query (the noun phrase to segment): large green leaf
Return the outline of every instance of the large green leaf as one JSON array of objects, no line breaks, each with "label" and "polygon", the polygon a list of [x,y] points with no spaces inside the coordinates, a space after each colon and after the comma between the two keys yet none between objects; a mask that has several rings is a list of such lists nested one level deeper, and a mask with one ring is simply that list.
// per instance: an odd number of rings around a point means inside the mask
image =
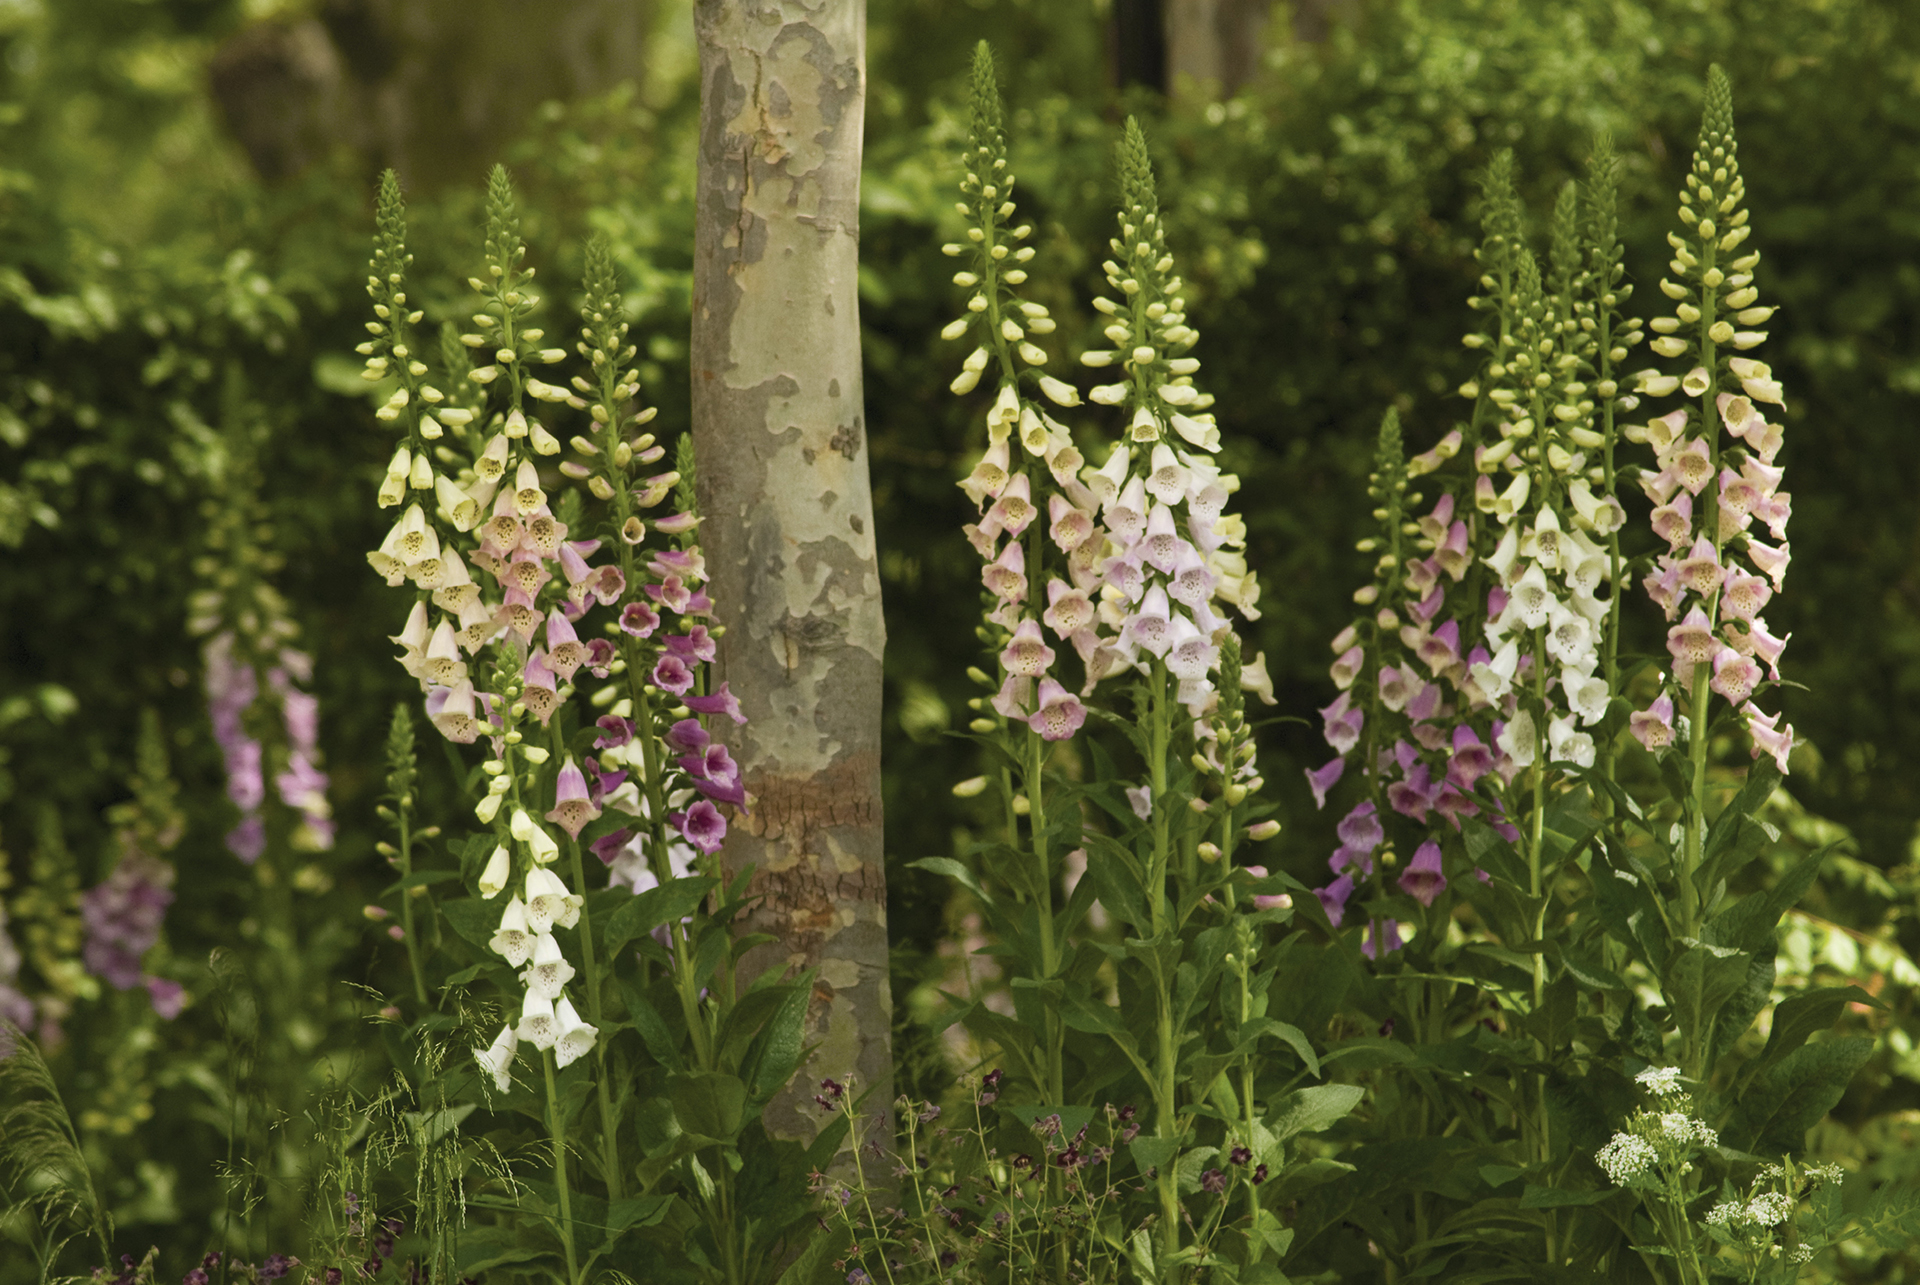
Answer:
[{"label": "large green leaf", "polygon": [[692,876],[670,881],[636,895],[621,905],[609,916],[604,930],[606,949],[610,955],[620,950],[628,942],[649,933],[659,926],[680,920],[694,912],[718,883],[717,879],[706,876]]},{"label": "large green leaf", "polygon": [[1753,1080],[1739,1100],[1732,1142],[1743,1150],[1762,1155],[1797,1153],[1804,1147],[1806,1131],[1837,1104],[1853,1076],[1872,1055],[1876,1041],[1864,1036],[1833,1039],[1805,1045],[1793,1051]]},{"label": "large green leaf", "polygon": [[1333,1084],[1304,1087],[1283,1097],[1267,1123],[1276,1137],[1283,1140],[1300,1134],[1321,1132],[1346,1115],[1365,1097],[1364,1090],[1354,1085]]},{"label": "large green leaf", "polygon": [[731,1140],[739,1131],[743,1122],[748,1088],[736,1077],[719,1072],[695,1071],[671,1073],[667,1080],[667,1094],[673,1105],[676,1118],[684,1132],[721,1141]]},{"label": "large green leaf", "polygon": [[1769,1038],[1758,1064],[1758,1069],[1764,1070],[1803,1045],[1811,1036],[1831,1028],[1848,1003],[1860,1003],[1885,1008],[1878,1000],[1857,986],[1847,986],[1814,988],[1783,999],[1775,1009]]}]

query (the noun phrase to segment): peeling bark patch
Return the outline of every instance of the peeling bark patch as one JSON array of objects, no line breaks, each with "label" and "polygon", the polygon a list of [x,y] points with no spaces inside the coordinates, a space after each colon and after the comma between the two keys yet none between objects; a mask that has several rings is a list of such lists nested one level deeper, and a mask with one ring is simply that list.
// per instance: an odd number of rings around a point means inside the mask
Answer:
[{"label": "peeling bark patch", "polygon": [[[828,443],[829,448],[838,452],[849,461],[854,460],[860,447],[862,434],[859,417],[855,417],[852,423],[839,425]],[[831,391],[831,395],[838,396],[837,384]]]},{"label": "peeling bark patch", "polygon": [[837,398],[841,395],[840,384],[838,378],[832,378],[829,383],[828,392],[829,397]]},{"label": "peeling bark patch", "polygon": [[857,534],[864,534],[865,528],[865,524],[862,518],[858,514],[849,516],[849,523],[853,531]]}]

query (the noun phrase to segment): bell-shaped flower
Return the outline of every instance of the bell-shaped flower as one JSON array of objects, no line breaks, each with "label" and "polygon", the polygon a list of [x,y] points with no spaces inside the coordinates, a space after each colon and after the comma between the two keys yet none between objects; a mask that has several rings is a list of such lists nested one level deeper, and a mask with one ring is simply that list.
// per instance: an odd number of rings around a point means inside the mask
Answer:
[{"label": "bell-shaped flower", "polygon": [[1604,717],[1611,697],[1611,690],[1605,678],[1571,668],[1561,670],[1560,681],[1571,711],[1577,715],[1584,726],[1591,726]]},{"label": "bell-shaped flower", "polygon": [[1353,704],[1351,692],[1342,692],[1332,703],[1319,711],[1323,718],[1325,740],[1336,752],[1343,755],[1351,751],[1358,742],[1363,731],[1365,718],[1364,711]]},{"label": "bell-shaped flower", "polygon": [[626,604],[618,619],[619,628],[628,635],[643,639],[650,637],[660,625],[660,617],[647,603],[637,601]]},{"label": "bell-shaped flower", "polygon": [[503,914],[499,926],[488,942],[489,950],[504,958],[511,967],[519,967],[529,959],[533,951],[535,935],[530,926],[526,904],[517,896],[510,900]]},{"label": "bell-shaped flower", "polygon": [[1328,885],[1314,890],[1331,925],[1336,928],[1341,927],[1345,907],[1354,890],[1354,881],[1350,875],[1343,874]]},{"label": "bell-shaped flower", "polygon": [[1711,688],[1737,707],[1745,703],[1763,677],[1760,667],[1752,657],[1743,654],[1731,647],[1723,647],[1714,658],[1714,675],[1710,682]]},{"label": "bell-shaped flower", "polygon": [[497,1090],[502,1093],[510,1092],[512,1087],[512,1069],[517,1053],[518,1037],[513,1027],[509,1025],[504,1027],[488,1049],[474,1049],[473,1053],[481,1069],[492,1077]]},{"label": "bell-shaped flower", "polygon": [[1681,584],[1702,598],[1710,597],[1720,586],[1725,574],[1714,545],[1706,536],[1697,537],[1687,554],[1677,562]]},{"label": "bell-shaped flower", "polygon": [[570,892],[551,870],[538,866],[528,872],[525,883],[527,923],[535,934],[549,932],[556,925],[565,928],[577,923],[583,898]]},{"label": "bell-shaped flower", "polygon": [[739,726],[748,721],[737,700],[731,693],[728,682],[722,682],[718,691],[703,697],[695,696],[690,694],[682,698],[682,703],[695,713],[710,714],[724,714]]},{"label": "bell-shaped flower", "polygon": [[1666,462],[1666,468],[1691,495],[1698,496],[1714,477],[1711,449],[1706,438],[1702,435],[1679,447]]},{"label": "bell-shaped flower", "polygon": [[563,957],[558,941],[549,932],[539,934],[536,938],[530,964],[520,974],[520,979],[529,989],[550,1000],[559,998],[566,983],[574,977],[576,969]]},{"label": "bell-shaped flower", "polygon": [[668,820],[684,838],[701,852],[709,855],[719,850],[724,840],[727,828],[725,817],[709,802],[703,799],[694,803],[684,811],[670,814]]},{"label": "bell-shaped flower", "polygon": [[447,740],[462,744],[471,744],[479,735],[480,723],[473,717],[474,691],[470,682],[464,679],[450,688],[437,688],[428,695],[428,715],[434,725]]},{"label": "bell-shaped flower", "polygon": [[1567,714],[1549,720],[1548,734],[1551,759],[1556,762],[1571,762],[1582,768],[1593,767],[1596,756],[1596,748],[1591,735],[1576,730],[1574,716]]},{"label": "bell-shaped flower", "polygon": [[546,493],[541,489],[538,469],[531,460],[522,460],[515,474],[512,497],[515,510],[522,517],[530,516],[545,505],[547,501]]},{"label": "bell-shaped flower", "polygon": [[584,775],[569,754],[556,778],[556,807],[544,815],[546,819],[560,825],[576,841],[584,826],[601,815],[601,809],[591,801]]},{"label": "bell-shaped flower", "polygon": [[1442,854],[1439,844],[1430,840],[1421,844],[1397,881],[1401,890],[1419,901],[1423,907],[1430,907],[1448,885],[1442,870]]},{"label": "bell-shaped flower", "polygon": [[1551,573],[1562,570],[1562,547],[1563,533],[1556,512],[1549,508],[1541,510],[1520,543],[1520,553]]},{"label": "bell-shaped flower", "polygon": [[420,667],[425,680],[436,685],[451,686],[466,676],[467,668],[461,657],[457,636],[451,622],[443,618],[433,632]]},{"label": "bell-shaped flower", "polygon": [[1454,516],[1456,502],[1452,493],[1443,491],[1430,511],[1416,520],[1416,525],[1421,536],[1437,545],[1445,539]]},{"label": "bell-shaped flower", "polygon": [[1781,385],[1772,378],[1769,366],[1765,363],[1743,358],[1731,358],[1728,362],[1729,369],[1741,383],[1743,390],[1751,400],[1784,406]]},{"label": "bell-shaped flower", "polygon": [[[1069,638],[1090,626],[1095,618],[1095,607],[1085,592],[1055,578],[1048,583],[1049,607],[1041,619],[1058,637]],[[1043,666],[1052,664],[1050,656]]]},{"label": "bell-shaped flower", "polygon": [[545,636],[547,644],[546,663],[562,681],[569,680],[587,658],[587,649],[579,640],[573,625],[557,607],[550,611],[545,623]]},{"label": "bell-shaped flower", "polygon": [[1505,530],[1497,544],[1493,553],[1485,559],[1485,564],[1494,571],[1496,577],[1503,583],[1509,579],[1515,562],[1519,554],[1520,534],[1517,529],[1509,527]]},{"label": "bell-shaped flower", "polygon": [[1784,542],[1777,547],[1769,546],[1748,536],[1747,541],[1747,553],[1758,569],[1768,576],[1777,590],[1782,587],[1785,574],[1791,559],[1790,545]]},{"label": "bell-shaped flower", "polygon": [[567,999],[563,997],[556,1004],[556,1015],[559,1031],[554,1050],[557,1067],[562,1069],[594,1049],[598,1029],[584,1022]]},{"label": "bell-shaped flower", "polygon": [[1165,590],[1158,584],[1146,592],[1140,605],[1127,619],[1121,636],[1156,657],[1165,657],[1173,642],[1173,633],[1170,604]]},{"label": "bell-shaped flower", "polygon": [[425,602],[416,600],[401,633],[389,637],[391,642],[403,649],[402,655],[396,658],[413,676],[420,677],[419,668],[423,665],[426,647],[431,633],[429,613]]},{"label": "bell-shaped flower", "polygon": [[685,659],[670,652],[661,655],[649,677],[655,687],[674,696],[681,696],[693,689],[695,677]]},{"label": "bell-shaped flower", "polygon": [[1417,657],[1437,676],[1443,675],[1459,663],[1459,624],[1453,620],[1448,620],[1422,637],[1415,650]]},{"label": "bell-shaped flower", "polygon": [[1386,795],[1390,807],[1420,823],[1425,823],[1427,814],[1443,788],[1441,783],[1433,781],[1428,765],[1423,762],[1415,762],[1405,779],[1388,784]]},{"label": "bell-shaped flower", "polygon": [[1690,683],[1694,666],[1710,662],[1721,649],[1721,644],[1703,610],[1697,603],[1681,622],[1668,630],[1668,649],[1673,659],[1673,670],[1676,680],[1682,683]]},{"label": "bell-shaped flower", "polygon": [[[1187,616],[1176,613],[1171,617],[1171,644],[1166,656],[1168,671],[1185,683],[1204,681],[1208,672],[1218,664],[1218,649],[1207,634],[1202,633]],[[1183,695],[1182,702],[1190,704],[1194,702]]]},{"label": "bell-shaped flower", "polygon": [[1455,727],[1452,738],[1452,753],[1446,778],[1449,783],[1461,790],[1471,794],[1479,779],[1494,769],[1494,756],[1472,728],[1463,724]]},{"label": "bell-shaped flower", "polygon": [[1366,937],[1361,948],[1362,954],[1373,961],[1404,947],[1398,921],[1390,918],[1369,922]]},{"label": "bell-shaped flower", "polygon": [[1346,762],[1344,756],[1337,756],[1319,768],[1307,770],[1305,774],[1314,797],[1317,809],[1324,807],[1327,794],[1343,775]]},{"label": "bell-shaped flower", "polygon": [[1778,492],[1762,499],[1754,508],[1753,516],[1767,525],[1770,534],[1775,541],[1784,540],[1787,526],[1792,513],[1791,495],[1786,492]]},{"label": "bell-shaped flower", "polygon": [[511,877],[511,854],[504,845],[497,845],[478,881],[478,890],[484,900],[491,900],[504,890]]},{"label": "bell-shaped flower", "polygon": [[[509,830],[515,839],[526,844],[533,859],[539,865],[551,864],[558,856],[557,844],[546,831],[530,818],[523,809],[516,808],[510,819]],[[581,786],[584,793],[584,778]]]},{"label": "bell-shaped flower", "polygon": [[547,665],[544,652],[536,649],[529,655],[522,672],[523,688],[519,700],[544,726],[558,705],[557,677]]},{"label": "bell-shaped flower", "polygon": [[664,641],[668,651],[680,657],[690,665],[696,663],[711,663],[717,659],[717,643],[706,625],[694,625],[684,634],[668,636]]},{"label": "bell-shaped flower", "polygon": [[1651,600],[1662,608],[1668,620],[1672,620],[1681,602],[1682,592],[1678,563],[1672,558],[1664,556],[1659,561],[1656,570],[1649,572],[1642,580],[1643,587]]},{"label": "bell-shaped flower", "polygon": [[1175,412],[1169,414],[1170,423],[1183,440],[1195,448],[1211,452],[1218,451],[1220,446],[1219,430],[1211,415],[1194,417]]},{"label": "bell-shaped flower", "polygon": [[1610,495],[1603,497],[1594,496],[1586,479],[1582,478],[1569,483],[1568,497],[1575,510],[1577,520],[1584,526],[1602,537],[1620,529],[1625,521],[1625,512],[1618,499]]},{"label": "bell-shaped flower", "polygon": [[1794,742],[1793,728],[1790,724],[1783,728],[1778,728],[1779,714],[1764,714],[1756,705],[1748,704],[1744,712],[1749,733],[1754,743],[1753,757],[1758,758],[1761,753],[1771,754],[1783,775],[1788,772],[1788,758]]},{"label": "bell-shaped flower", "polygon": [[1129,479],[1114,502],[1104,507],[1103,514],[1106,527],[1117,539],[1128,542],[1138,539],[1146,531],[1149,505],[1143,480],[1136,476]]},{"label": "bell-shaped flower", "polygon": [[1711,380],[1706,368],[1697,366],[1688,371],[1681,379],[1681,390],[1687,397],[1699,397],[1711,386]]},{"label": "bell-shaped flower", "polygon": [[1512,608],[1527,629],[1541,628],[1546,624],[1558,602],[1540,565],[1531,563],[1512,588]]},{"label": "bell-shaped flower", "polygon": [[473,580],[467,565],[457,550],[444,547],[440,558],[440,573],[431,585],[419,581],[422,587],[431,589],[434,604],[457,615],[480,598],[480,588]]},{"label": "bell-shaped flower", "polygon": [[1122,555],[1106,559],[1102,565],[1102,582],[1105,587],[1117,593],[1128,602],[1138,602],[1145,591],[1146,580],[1139,544]]},{"label": "bell-shaped flower", "polygon": [[1693,518],[1693,506],[1691,494],[1680,490],[1670,502],[1653,508],[1651,516],[1652,529],[1657,536],[1668,543],[1670,549],[1678,549],[1692,532]]},{"label": "bell-shaped flower", "polygon": [[1093,536],[1094,525],[1091,515],[1074,506],[1063,495],[1055,494],[1049,498],[1050,537],[1062,552],[1071,553]]},{"label": "bell-shaped flower", "polygon": [[1333,682],[1338,690],[1345,691],[1352,686],[1365,662],[1365,653],[1358,644],[1349,647],[1335,659],[1330,671]]},{"label": "bell-shaped flower", "polygon": [[1199,608],[1210,600],[1221,579],[1194,548],[1184,544],[1180,548],[1170,572],[1168,591],[1171,598],[1192,609]]},{"label": "bell-shaped flower", "polygon": [[1595,647],[1592,628],[1586,618],[1557,603],[1549,615],[1545,643],[1547,652],[1562,665],[1577,668],[1588,666],[1594,658]]},{"label": "bell-shaped flower", "polygon": [[1433,557],[1434,563],[1456,583],[1462,579],[1472,563],[1468,544],[1469,534],[1465,521],[1455,521],[1448,530],[1444,539],[1435,550]]},{"label": "bell-shaped flower", "polygon": [[1629,717],[1629,731],[1649,752],[1658,752],[1672,744],[1674,735],[1674,705],[1670,696],[1664,692],[1643,711],[1635,711]]},{"label": "bell-shaped flower", "polygon": [[[1406,715],[1417,724],[1424,724],[1435,717],[1441,708],[1442,690],[1437,683],[1424,683],[1407,702]],[[1411,678],[1413,672],[1410,665],[1402,669],[1403,675]],[[1416,734],[1423,730],[1416,727]]]},{"label": "bell-shaped flower", "polygon": [[1404,673],[1396,667],[1382,665],[1377,674],[1377,689],[1382,704],[1391,711],[1398,712],[1404,709],[1408,700],[1413,693],[1416,677],[1409,673]]},{"label": "bell-shaped flower", "polygon": [[1365,800],[1355,805],[1336,827],[1337,836],[1344,847],[1370,855],[1384,842],[1385,834],[1373,800]]},{"label": "bell-shaped flower", "polygon": [[1010,674],[1026,677],[1036,677],[1046,672],[1055,659],[1055,653],[1047,644],[1041,632],[1039,623],[1029,617],[1021,621],[999,658],[1004,669]]},{"label": "bell-shaped flower", "polygon": [[1525,507],[1530,492],[1531,474],[1523,471],[1515,475],[1512,481],[1495,499],[1491,512],[1496,519],[1503,523],[1511,522]]},{"label": "bell-shaped flower", "polygon": [[1777,681],[1780,677],[1778,662],[1791,635],[1781,639],[1772,635],[1763,620],[1757,617],[1745,622],[1744,631],[1730,622],[1726,631],[1729,644],[1742,654],[1753,655],[1768,665],[1771,677]]},{"label": "bell-shaped flower", "polygon": [[1023,547],[1019,541],[1010,541],[1000,555],[983,570],[982,577],[986,589],[1004,602],[1017,603],[1024,600],[1028,591]]},{"label": "bell-shaped flower", "polygon": [[1241,671],[1241,691],[1254,694],[1264,704],[1270,706],[1277,704],[1277,698],[1274,693],[1273,681],[1267,669],[1264,652],[1260,650],[1251,661],[1243,661]]},{"label": "bell-shaped flower", "polygon": [[1514,766],[1525,769],[1535,762],[1537,747],[1537,732],[1532,713],[1522,709],[1501,730],[1495,742]]},{"label": "bell-shaped flower", "polygon": [[1171,447],[1165,443],[1159,443],[1153,448],[1149,473],[1145,481],[1147,492],[1162,504],[1172,506],[1185,497],[1188,485],[1189,471],[1181,464]]},{"label": "bell-shaped flower", "polygon": [[1504,698],[1511,688],[1519,659],[1517,643],[1509,639],[1488,661],[1469,664],[1469,673],[1474,683],[1489,702],[1497,702]]},{"label": "bell-shaped flower", "polygon": [[1027,474],[1022,472],[1011,479],[998,496],[986,517],[1015,539],[1019,538],[1037,515],[1038,511],[1031,501],[1031,484]]},{"label": "bell-shaped flower", "polygon": [[1086,711],[1079,699],[1071,694],[1052,678],[1044,678],[1038,685],[1038,707],[1028,720],[1028,726],[1046,741],[1059,741],[1072,737],[1086,721]]},{"label": "bell-shaped flower", "polygon": [[1726,576],[1722,601],[1728,611],[1741,620],[1750,621],[1767,605],[1773,595],[1773,590],[1764,578],[1748,574],[1737,567],[1730,567]]},{"label": "bell-shaped flower", "polygon": [[1085,474],[1088,487],[1101,504],[1103,512],[1114,504],[1127,480],[1131,454],[1129,447],[1123,443],[1115,445],[1102,468]]},{"label": "bell-shaped flower", "polygon": [[531,989],[524,996],[522,1013],[517,1032],[518,1038],[543,1051],[553,1048],[559,1037],[560,1031],[552,1000]]}]

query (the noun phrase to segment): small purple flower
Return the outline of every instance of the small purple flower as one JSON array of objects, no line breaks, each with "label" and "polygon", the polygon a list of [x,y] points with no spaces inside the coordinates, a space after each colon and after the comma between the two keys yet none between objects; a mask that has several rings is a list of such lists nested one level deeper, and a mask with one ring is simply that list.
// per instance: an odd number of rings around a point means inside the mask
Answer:
[{"label": "small purple flower", "polygon": [[156,942],[166,910],[174,898],[171,888],[175,874],[169,865],[137,852],[129,852],[103,883],[88,891],[82,899],[81,916],[87,933],[82,955],[88,971],[124,991],[142,983],[141,959]]},{"label": "small purple flower", "polygon": [[258,1270],[259,1278],[263,1281],[276,1281],[286,1276],[291,1268],[299,1264],[299,1260],[279,1252],[267,1256]]},{"label": "small purple flower", "polygon": [[1354,881],[1350,875],[1343,874],[1328,885],[1314,890],[1332,926],[1336,928],[1341,927],[1345,906],[1354,891]]},{"label": "small purple flower", "polygon": [[601,734],[597,737],[592,746],[595,750],[621,747],[630,743],[634,734],[634,725],[629,720],[610,714],[602,716],[596,720],[596,726],[601,729]]},{"label": "small purple flower", "polygon": [[710,740],[708,732],[697,720],[689,718],[681,720],[673,724],[664,738],[667,746],[679,754],[690,755],[703,753]]},{"label": "small purple flower", "polygon": [[655,602],[676,613],[686,612],[691,596],[689,591],[678,575],[667,575],[661,584],[647,584],[642,587],[645,594]]},{"label": "small purple flower", "polygon": [[174,1020],[185,1007],[185,991],[180,983],[171,979],[150,976],[144,979],[154,1012],[164,1020]]},{"label": "small purple flower", "polygon": [[1397,883],[1401,890],[1414,897],[1425,907],[1430,907],[1447,885],[1442,869],[1441,850],[1437,843],[1429,841],[1420,845]]},{"label": "small purple flower", "polygon": [[585,666],[594,677],[604,679],[610,676],[610,666],[617,654],[614,644],[607,638],[594,638],[587,643],[587,654]]},{"label": "small purple flower", "polygon": [[685,636],[670,636],[665,639],[665,645],[670,652],[689,662],[713,662],[717,656],[717,646],[705,625],[695,625]]},{"label": "small purple flower", "polygon": [[705,697],[687,696],[682,699],[689,709],[698,713],[713,714],[724,713],[737,724],[743,724],[747,722],[737,700],[730,692],[728,683],[723,682],[717,692]]},{"label": "small purple flower", "polygon": [[1362,947],[1362,952],[1370,959],[1379,959],[1385,954],[1401,949],[1404,944],[1400,936],[1398,922],[1389,918],[1370,924],[1367,938]]},{"label": "small purple flower", "polygon": [[721,847],[727,830],[726,820],[713,805],[703,799],[693,804],[683,813],[670,814],[669,820],[689,842],[705,854],[711,855]]},{"label": "small purple flower", "polygon": [[1345,758],[1336,757],[1320,768],[1307,771],[1306,775],[1315,800],[1316,808],[1324,808],[1327,794],[1340,779],[1343,774],[1345,766]]},{"label": "small purple flower", "polygon": [[680,656],[670,652],[661,656],[653,669],[651,677],[655,687],[676,696],[680,696],[691,690],[694,682],[694,675]]},{"label": "small purple flower", "polygon": [[1369,799],[1357,804],[1338,825],[1336,831],[1343,847],[1356,850],[1364,855],[1371,854],[1384,840],[1384,831],[1376,812],[1375,804]]},{"label": "small purple flower", "polygon": [[209,1285],[210,1278],[208,1272],[203,1268],[195,1267],[182,1276],[182,1285]]},{"label": "small purple flower", "polygon": [[611,866],[633,836],[631,830],[622,828],[601,837],[589,845],[590,850],[605,864]]},{"label": "small purple flower", "polygon": [[626,634],[643,639],[649,637],[659,627],[660,619],[658,615],[650,606],[643,602],[636,601],[628,604],[623,610],[619,618],[619,626]]},{"label": "small purple flower", "polygon": [[556,779],[556,806],[545,814],[545,818],[561,826],[576,841],[582,828],[601,814],[601,808],[592,802],[589,796],[585,777],[570,755],[565,761]]},{"label": "small purple flower", "polygon": [[1216,1169],[1208,1169],[1201,1175],[1201,1187],[1210,1194],[1218,1194],[1223,1193],[1227,1185],[1227,1176],[1224,1171]]}]

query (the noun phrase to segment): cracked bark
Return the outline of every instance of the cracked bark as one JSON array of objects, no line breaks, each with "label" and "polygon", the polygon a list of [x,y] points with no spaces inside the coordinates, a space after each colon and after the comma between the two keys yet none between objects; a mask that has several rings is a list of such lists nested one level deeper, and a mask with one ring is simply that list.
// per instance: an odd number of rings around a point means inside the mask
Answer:
[{"label": "cracked bark", "polygon": [[809,1037],[820,1045],[799,1079],[767,1111],[766,1126],[778,1136],[811,1137],[822,1121],[811,1105],[812,1080],[853,1076],[882,1111],[891,1101],[890,1024],[880,781],[881,662],[884,639],[865,442],[857,289],[858,196],[864,102],[865,0],[697,0],[695,17],[701,62],[702,98],[692,328],[692,411],[705,550],[721,624],[718,667],[750,719],[729,740],[756,805],[731,831],[724,856],[729,871],[754,866],[753,891],[764,898],[746,927],[779,939],[748,954],[743,977],[765,966],[818,967]]}]

